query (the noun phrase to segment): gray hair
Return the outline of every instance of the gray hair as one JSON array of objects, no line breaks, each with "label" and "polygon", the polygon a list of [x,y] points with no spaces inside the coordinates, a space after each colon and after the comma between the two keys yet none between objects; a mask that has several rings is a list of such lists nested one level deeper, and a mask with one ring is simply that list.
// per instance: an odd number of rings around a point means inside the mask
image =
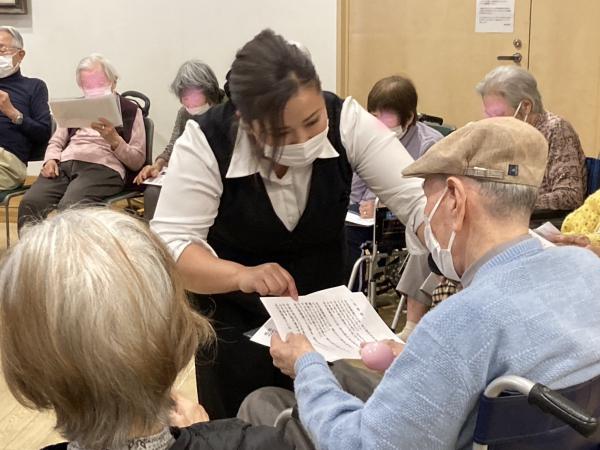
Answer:
[{"label": "gray hair", "polygon": [[[24,229],[19,242],[8,250],[0,266],[0,354],[4,376],[10,391],[21,404],[39,409],[52,409],[56,412],[57,428],[68,440],[77,442],[85,448],[121,448],[133,437],[139,437],[160,423],[166,426],[173,403],[170,392],[178,374],[187,366],[199,345],[204,346],[212,342],[214,333],[207,319],[192,310],[170,254],[162,242],[139,220],[106,208],[84,208],[64,211],[44,221]],[[129,435],[135,428],[141,435]]]},{"label": "gray hair", "polygon": [[175,78],[171,84],[170,89],[180,100],[183,95],[185,90],[191,88],[201,89],[206,97],[208,102],[212,105],[220,103],[222,99],[223,95],[216,77],[212,69],[205,63],[196,59],[185,61],[179,68]]},{"label": "gray hair", "polygon": [[111,83],[116,84],[119,77],[118,73],[111,62],[101,54],[97,53],[93,53],[85,57],[78,63],[76,70],[76,80],[78,85],[81,86],[80,72],[83,70],[91,70],[99,66],[102,68],[107,78]]},{"label": "gray hair", "polygon": [[538,194],[538,188],[532,186],[516,184],[496,182],[470,178],[479,185],[481,196],[486,199],[486,210],[493,216],[499,218],[526,217],[528,221],[534,209]]},{"label": "gray hair", "polygon": [[12,37],[13,41],[13,45],[15,48],[22,49],[24,48],[24,44],[22,36],[18,30],[14,27],[10,26],[0,26],[0,31],[3,31],[9,33]]},{"label": "gray hair", "polygon": [[477,83],[476,90],[482,97],[489,94],[496,94],[505,98],[512,108],[516,109],[521,101],[528,100],[532,102],[532,113],[540,113],[544,112],[541,94],[538,89],[536,80],[531,73],[524,69],[513,65],[506,65],[497,67],[488,73],[481,82]]}]

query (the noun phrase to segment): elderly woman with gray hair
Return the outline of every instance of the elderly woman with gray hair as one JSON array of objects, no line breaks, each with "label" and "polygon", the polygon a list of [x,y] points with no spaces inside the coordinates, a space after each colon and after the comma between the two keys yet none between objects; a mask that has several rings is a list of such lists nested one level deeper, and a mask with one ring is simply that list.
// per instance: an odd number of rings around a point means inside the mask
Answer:
[{"label": "elderly woman with gray hair", "polygon": [[481,95],[486,117],[505,116],[514,116],[532,125],[542,133],[549,143],[548,161],[544,178],[539,190],[539,194],[536,204],[536,209],[553,210],[574,210],[582,204],[585,197],[587,173],[585,165],[585,156],[577,133],[568,121],[544,109],[542,98],[533,75],[526,70],[516,66],[499,66],[488,73],[476,87],[477,92]]},{"label": "elderly woman with gray hair", "polygon": [[57,430],[70,442],[47,447],[56,450],[166,450],[192,450],[202,448],[234,449],[259,448],[290,449],[273,427],[253,427],[237,419],[211,422],[202,407],[172,390],[178,375],[191,361],[198,346],[205,348],[213,343],[214,333],[208,320],[191,309],[183,286],[175,272],[175,264],[165,247],[143,222],[107,208],[68,209],[36,225],[25,228],[20,242],[9,250],[0,265],[0,352],[4,377],[11,392],[19,402],[28,407],[56,412]]},{"label": "elderly woman with gray hair", "polygon": [[[220,88],[216,77],[212,69],[202,61],[194,59],[183,63],[179,69],[170,87],[172,93],[176,95],[182,105],[177,114],[171,137],[165,149],[156,159],[154,164],[145,166],[134,180],[138,184],[149,178],[158,176],[162,169],[168,165],[175,142],[182,134],[189,119],[204,114],[211,106],[221,103],[224,97],[224,93]],[[160,191],[160,186],[148,185],[144,193],[144,218],[150,220],[154,215]]]},{"label": "elderly woman with gray hair", "polygon": [[[25,195],[19,207],[18,223],[19,228],[29,221],[43,218],[54,208],[62,209],[76,203],[96,203],[123,190],[127,171],[138,170],[143,164],[146,154],[146,138],[142,112],[134,102],[119,96],[123,126],[116,127],[102,116],[88,128],[58,128],[50,140],[46,151],[40,176]],[[85,97],[91,98],[115,93],[118,75],[112,63],[100,54],[91,54],[80,61],[76,70],[76,80]]]}]

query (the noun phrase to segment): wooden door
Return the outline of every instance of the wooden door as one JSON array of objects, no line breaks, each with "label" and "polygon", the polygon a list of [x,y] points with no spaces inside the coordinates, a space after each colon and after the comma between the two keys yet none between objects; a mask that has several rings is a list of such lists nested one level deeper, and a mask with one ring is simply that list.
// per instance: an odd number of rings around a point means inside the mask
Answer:
[{"label": "wooden door", "polygon": [[596,0],[532,0],[530,54],[530,70],[537,79],[545,108],[563,117],[571,122],[579,135],[586,154],[596,156],[600,151],[600,1]]},{"label": "wooden door", "polygon": [[[393,74],[403,74],[412,79],[419,95],[419,111],[443,117],[447,123],[459,126],[482,117],[481,98],[475,93],[475,86],[488,71],[499,64],[496,57],[500,55],[511,55],[518,51],[523,55],[522,66],[528,66],[530,5],[531,0],[516,0],[514,33],[475,33],[476,0],[340,0],[339,8],[340,30],[338,91],[342,95],[352,95],[365,105],[368,92],[377,80]],[[522,47],[517,50],[512,43],[516,39],[521,39]]]}]

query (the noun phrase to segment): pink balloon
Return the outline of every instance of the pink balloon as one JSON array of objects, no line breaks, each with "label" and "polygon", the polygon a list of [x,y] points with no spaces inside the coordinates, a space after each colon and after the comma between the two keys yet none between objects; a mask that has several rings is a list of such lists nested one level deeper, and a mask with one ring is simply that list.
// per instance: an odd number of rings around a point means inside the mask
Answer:
[{"label": "pink balloon", "polygon": [[361,356],[362,360],[367,367],[373,370],[380,371],[385,371],[392,363],[395,357],[391,348],[386,343],[380,342],[372,342],[364,345],[361,350]]}]

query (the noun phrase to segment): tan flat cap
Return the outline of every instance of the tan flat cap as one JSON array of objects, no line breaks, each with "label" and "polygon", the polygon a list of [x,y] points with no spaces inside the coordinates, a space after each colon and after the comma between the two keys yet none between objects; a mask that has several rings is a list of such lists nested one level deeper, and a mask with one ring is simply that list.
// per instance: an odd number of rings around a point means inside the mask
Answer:
[{"label": "tan flat cap", "polygon": [[425,177],[429,175],[440,174],[465,176],[491,181],[539,187],[544,176],[548,154],[548,143],[542,134],[530,124],[511,117],[494,117],[470,123],[454,132],[435,144],[419,159],[404,169],[403,175],[407,177]]}]

